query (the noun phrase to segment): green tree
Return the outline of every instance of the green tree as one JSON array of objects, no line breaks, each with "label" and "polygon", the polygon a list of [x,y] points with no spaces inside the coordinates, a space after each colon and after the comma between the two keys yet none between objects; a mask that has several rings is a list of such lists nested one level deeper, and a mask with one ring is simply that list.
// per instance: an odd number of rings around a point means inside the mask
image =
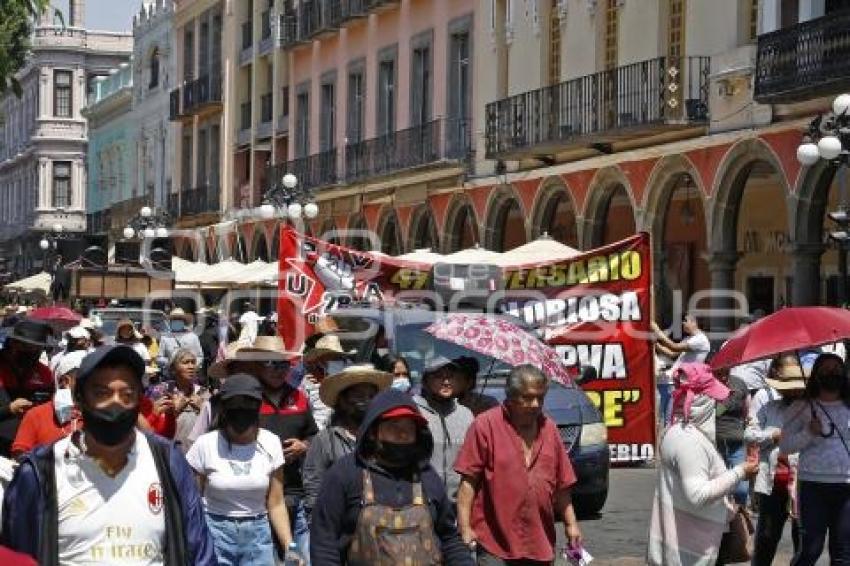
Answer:
[{"label": "green tree", "polygon": [[[31,46],[30,41],[35,20],[50,8],[50,0],[0,0],[0,95],[12,90],[17,96],[21,97],[21,87],[15,76],[16,72],[24,65]],[[61,21],[62,15],[58,9],[54,11]]]}]

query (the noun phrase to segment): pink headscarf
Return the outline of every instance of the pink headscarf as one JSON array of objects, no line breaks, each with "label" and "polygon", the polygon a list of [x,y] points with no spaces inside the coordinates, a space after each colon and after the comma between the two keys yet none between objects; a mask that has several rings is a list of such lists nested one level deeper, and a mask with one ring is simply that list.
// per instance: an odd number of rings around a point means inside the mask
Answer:
[{"label": "pink headscarf", "polygon": [[672,408],[671,415],[675,415],[677,407],[682,406],[682,415],[685,422],[689,422],[691,415],[691,409],[695,396],[702,395],[718,401],[726,400],[730,393],[729,387],[717,380],[709,366],[703,363],[683,363],[674,371],[675,389],[672,395]]}]

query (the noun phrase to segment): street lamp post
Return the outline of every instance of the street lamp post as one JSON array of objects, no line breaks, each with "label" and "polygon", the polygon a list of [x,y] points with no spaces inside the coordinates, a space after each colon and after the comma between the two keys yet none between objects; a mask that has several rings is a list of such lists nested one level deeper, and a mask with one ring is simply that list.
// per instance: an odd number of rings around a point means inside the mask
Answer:
[{"label": "street lamp post", "polygon": [[839,281],[838,289],[839,301],[843,307],[848,303],[848,289],[847,284],[848,270],[847,253],[850,248],[850,208],[847,197],[846,169],[850,162],[850,94],[841,94],[834,99],[831,113],[820,115],[813,119],[809,126],[808,132],[797,149],[797,159],[803,166],[813,166],[821,159],[830,163],[837,171],[839,179],[840,201],[838,209],[828,213],[828,218],[837,226],[837,230],[831,231],[828,237],[838,245],[838,259]]},{"label": "street lamp post", "polygon": [[171,220],[170,215],[164,210],[155,210],[148,206],[143,206],[138,215],[129,221],[123,232],[124,239],[132,239],[137,235],[142,238],[146,239],[159,238],[167,238],[169,234],[168,226]]},{"label": "street lamp post", "polygon": [[43,265],[44,270],[48,269],[47,261],[50,254],[51,250],[55,253],[58,248],[58,242],[61,240],[68,240],[74,237],[74,235],[66,232],[64,232],[64,228],[60,223],[56,223],[51,227],[51,231],[45,233],[39,243],[39,248],[44,252]]},{"label": "street lamp post", "polygon": [[319,210],[309,189],[303,188],[299,189],[297,177],[291,173],[286,173],[281,179],[279,184],[270,186],[263,196],[263,203],[258,209],[259,216],[264,219],[273,219],[279,209],[282,216],[297,219],[303,217],[313,220],[318,214]]}]

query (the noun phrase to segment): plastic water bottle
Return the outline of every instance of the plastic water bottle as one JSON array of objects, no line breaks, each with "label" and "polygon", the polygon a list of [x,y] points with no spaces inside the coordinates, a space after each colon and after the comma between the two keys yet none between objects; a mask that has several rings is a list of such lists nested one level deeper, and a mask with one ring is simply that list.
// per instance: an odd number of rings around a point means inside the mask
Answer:
[{"label": "plastic water bottle", "polygon": [[303,561],[298,551],[298,547],[297,543],[293,541],[288,544],[286,552],[284,556],[283,566],[302,566]]}]

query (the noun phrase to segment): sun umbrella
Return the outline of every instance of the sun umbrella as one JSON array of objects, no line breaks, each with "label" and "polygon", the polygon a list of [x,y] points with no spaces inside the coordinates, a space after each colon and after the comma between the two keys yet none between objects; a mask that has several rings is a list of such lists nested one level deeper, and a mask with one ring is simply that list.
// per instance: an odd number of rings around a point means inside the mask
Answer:
[{"label": "sun umbrella", "polygon": [[549,377],[566,385],[572,384],[571,376],[554,349],[544,344],[527,331],[503,318],[481,314],[452,313],[427,327],[425,331],[437,338],[499,360],[513,366],[524,364],[531,364],[542,369]]},{"label": "sun umbrella", "polygon": [[65,323],[73,325],[79,323],[82,318],[81,315],[66,307],[55,306],[51,307],[42,307],[31,310],[27,317],[34,319],[50,323]]},{"label": "sun umbrella", "polygon": [[827,307],[789,307],[763,318],[739,331],[719,350],[710,363],[713,369],[729,368],[749,362],[772,357],[779,354],[832,343],[850,338],[850,312],[844,309]]}]

